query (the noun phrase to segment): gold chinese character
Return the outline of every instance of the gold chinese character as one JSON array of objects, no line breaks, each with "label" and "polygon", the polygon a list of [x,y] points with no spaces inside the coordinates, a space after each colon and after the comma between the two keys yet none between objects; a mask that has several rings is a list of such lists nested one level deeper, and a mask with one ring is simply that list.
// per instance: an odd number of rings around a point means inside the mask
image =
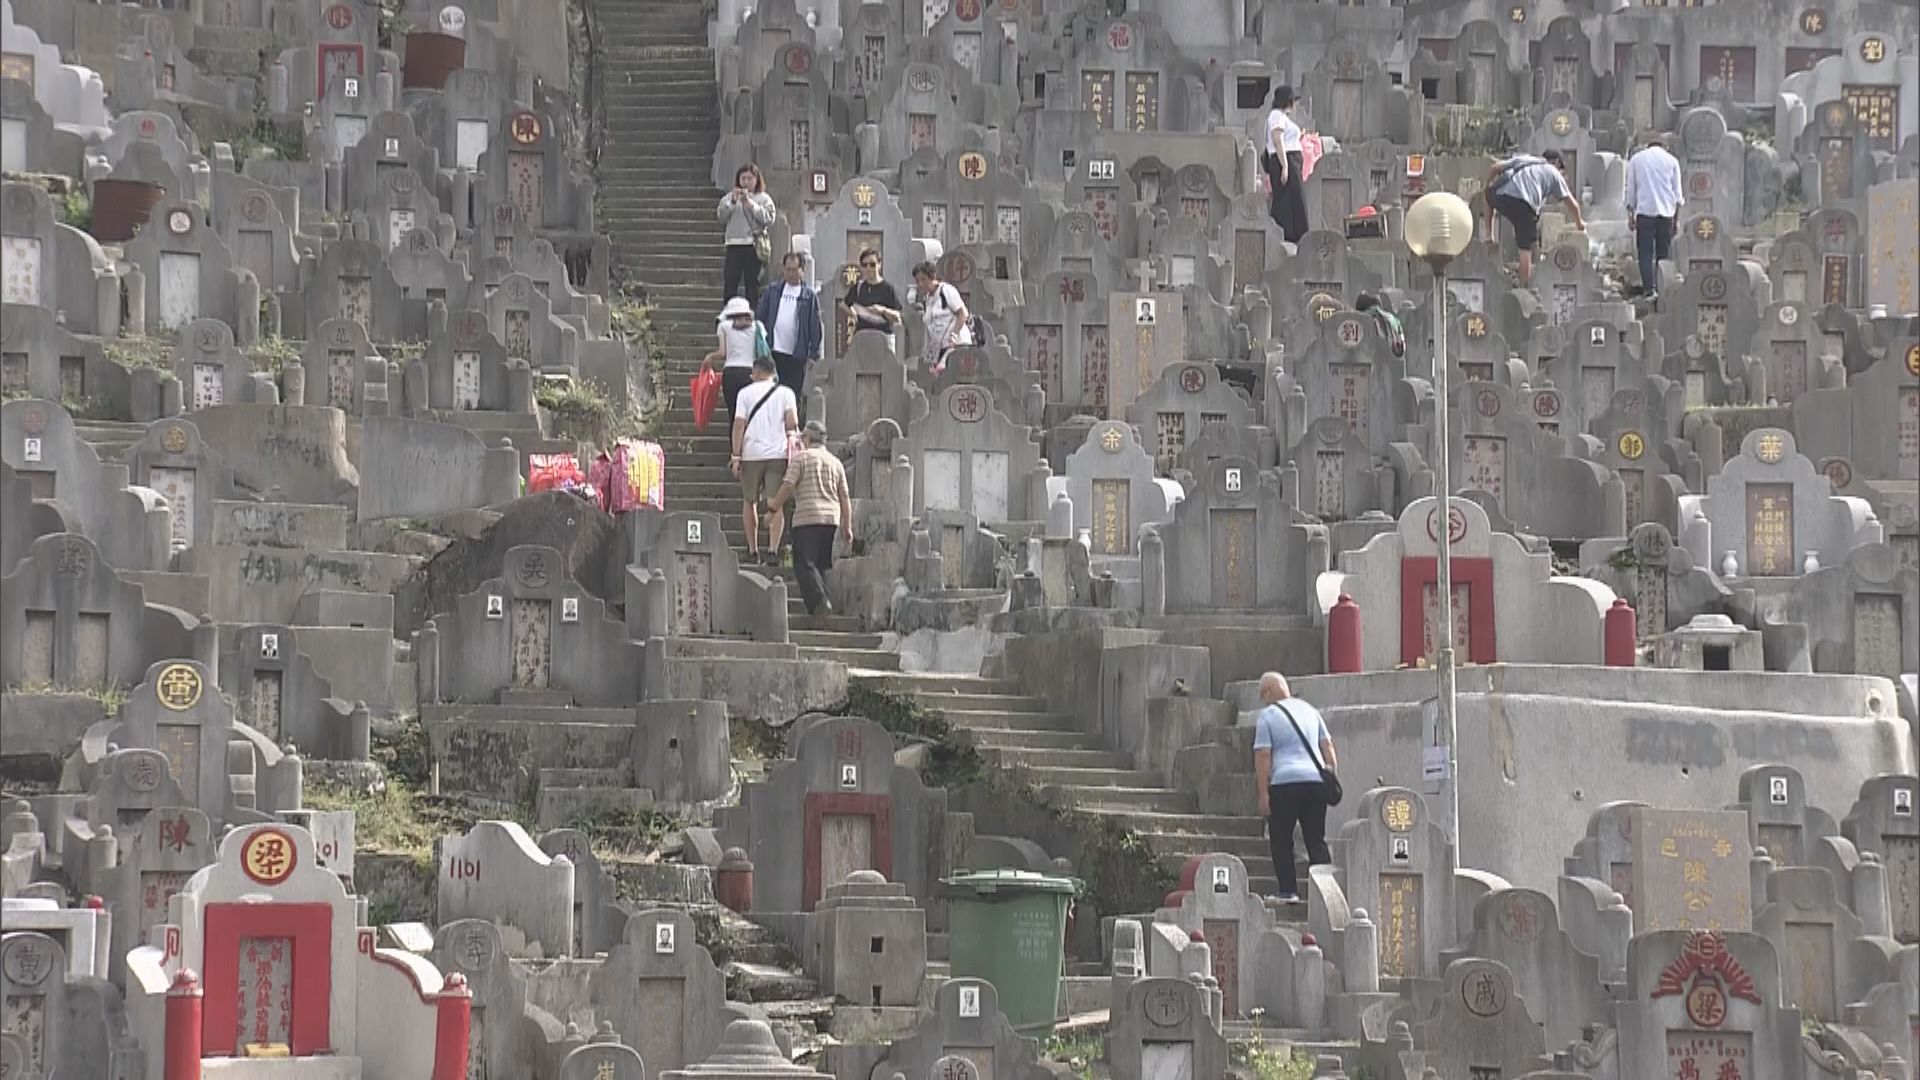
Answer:
[{"label": "gold chinese character", "polygon": [[1403,796],[1394,796],[1383,802],[1382,811],[1383,822],[1391,832],[1402,833],[1409,831],[1415,823],[1412,800]]},{"label": "gold chinese character", "polygon": [[1714,853],[1717,858],[1724,859],[1730,855],[1732,848],[1731,842],[1724,838],[1720,838],[1714,845]]},{"label": "gold chinese character", "polygon": [[1699,860],[1689,859],[1683,863],[1683,880],[1688,884],[1705,884],[1707,873],[1704,863]]},{"label": "gold chinese character", "polygon": [[1677,842],[1673,837],[1662,838],[1659,847],[1659,853],[1662,857],[1671,858],[1679,858]]},{"label": "gold chinese character", "polygon": [[1881,62],[1885,57],[1885,44],[1883,39],[1878,37],[1869,37],[1862,43],[1861,54],[1866,61],[1876,63]]},{"label": "gold chinese character", "polygon": [[184,711],[193,707],[199,701],[202,691],[202,679],[198,671],[186,664],[176,663],[168,666],[162,670],[156,680],[156,696],[164,708],[174,711]]}]

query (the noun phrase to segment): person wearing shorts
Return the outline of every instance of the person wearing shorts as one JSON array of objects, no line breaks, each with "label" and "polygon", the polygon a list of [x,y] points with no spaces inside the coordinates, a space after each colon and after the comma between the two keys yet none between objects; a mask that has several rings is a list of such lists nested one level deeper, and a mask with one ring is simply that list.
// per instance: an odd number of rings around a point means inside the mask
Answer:
[{"label": "person wearing shorts", "polygon": [[1519,286],[1530,288],[1533,252],[1539,242],[1539,214],[1548,201],[1559,201],[1565,205],[1577,229],[1585,231],[1585,223],[1581,208],[1566,182],[1564,158],[1557,150],[1549,150],[1541,157],[1521,155],[1496,163],[1490,171],[1487,187],[1490,225],[1495,214],[1506,219],[1513,231],[1519,254]]},{"label": "person wearing shorts", "polygon": [[797,404],[792,390],[775,380],[776,368],[772,357],[757,357],[753,364],[751,382],[737,397],[738,410],[733,419],[731,470],[741,481],[743,502],[742,516],[750,559],[769,566],[778,564],[784,528],[782,509],[772,504],[766,512],[768,543],[764,549],[759,544],[759,504],[764,500],[770,504],[785,479],[789,434],[799,427]]}]

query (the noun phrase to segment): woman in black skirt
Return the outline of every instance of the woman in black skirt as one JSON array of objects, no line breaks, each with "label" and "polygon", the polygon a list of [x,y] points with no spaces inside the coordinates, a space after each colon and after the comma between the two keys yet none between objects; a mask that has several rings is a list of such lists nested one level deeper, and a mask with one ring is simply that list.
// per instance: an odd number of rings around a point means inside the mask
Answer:
[{"label": "woman in black skirt", "polygon": [[1287,113],[1297,99],[1290,85],[1281,85],[1275,89],[1266,123],[1267,143],[1263,150],[1262,159],[1271,187],[1270,215],[1289,243],[1297,243],[1309,229],[1304,195],[1303,162],[1301,143],[1301,129]]}]

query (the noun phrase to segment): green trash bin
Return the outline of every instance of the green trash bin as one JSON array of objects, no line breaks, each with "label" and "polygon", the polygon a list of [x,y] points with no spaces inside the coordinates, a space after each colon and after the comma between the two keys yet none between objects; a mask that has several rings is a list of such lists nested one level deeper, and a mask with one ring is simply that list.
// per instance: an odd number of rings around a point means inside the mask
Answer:
[{"label": "green trash bin", "polygon": [[1076,879],[1015,870],[989,870],[958,875],[944,880],[948,888],[951,974],[956,978],[978,978],[990,982],[997,989],[1000,1008],[1015,1028],[1025,1033],[1050,1032],[1059,1018],[1058,1004],[1068,906],[1081,887]]}]

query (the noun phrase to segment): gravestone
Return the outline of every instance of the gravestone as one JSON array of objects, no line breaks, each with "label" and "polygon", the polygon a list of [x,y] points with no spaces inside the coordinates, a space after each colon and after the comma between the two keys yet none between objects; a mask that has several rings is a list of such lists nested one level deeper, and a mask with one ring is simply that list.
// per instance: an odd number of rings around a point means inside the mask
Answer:
[{"label": "gravestone", "polygon": [[436,916],[442,924],[465,918],[489,919],[502,927],[505,946],[510,953],[554,958],[570,955],[574,944],[574,871],[565,857],[549,858],[516,822],[479,821],[464,835],[447,835],[437,842]]},{"label": "gravestone", "polygon": [[1787,1068],[1800,1055],[1801,1013],[1784,1005],[1778,956],[1772,945],[1756,933],[1658,930],[1637,933],[1630,946],[1625,997],[1615,1006],[1618,1026],[1617,1059],[1621,1076],[1668,1077],[1694,1076],[1773,1080],[1793,1075]]},{"label": "gravestone", "polygon": [[1325,554],[1315,555],[1316,542],[1324,543],[1325,529],[1300,522],[1284,497],[1278,473],[1260,470],[1246,459],[1221,458],[1200,475],[1188,497],[1175,507],[1172,522],[1160,530],[1165,547],[1166,613],[1231,612],[1304,613],[1311,599],[1310,584]]},{"label": "gravestone", "polygon": [[1756,765],[1744,771],[1739,778],[1738,800],[1726,809],[1746,811],[1752,847],[1764,848],[1776,868],[1814,865],[1817,846],[1825,837],[1838,835],[1839,829],[1829,813],[1808,803],[1804,782],[1798,770],[1785,764]]},{"label": "gravestone", "polygon": [[216,231],[204,225],[204,208],[198,203],[166,199],[152,208],[148,226],[126,244],[126,261],[140,268],[146,276],[146,308],[149,325],[160,332],[178,332],[197,319],[214,319],[237,329],[242,313],[235,303],[238,293],[227,246]]},{"label": "gravestone", "polygon": [[1843,1005],[1849,1004],[1850,988],[1860,984],[1851,952],[1855,941],[1865,933],[1861,919],[1844,905],[1838,894],[1832,874],[1815,867],[1788,867],[1775,870],[1767,879],[1768,901],[1755,913],[1753,930],[1773,943],[1781,958],[1784,1004],[1796,1007],[1808,1018],[1832,1022],[1827,1019],[1840,1016]]},{"label": "gravestone", "polygon": [[[217,854],[208,814],[192,807],[169,807],[147,813],[132,830],[131,840],[119,854],[116,865],[90,884],[107,900],[113,916],[109,973],[116,984],[124,981],[126,952],[147,941],[150,931],[167,921],[169,901],[201,867],[214,861]],[[126,827],[116,823],[116,832]]]},{"label": "gravestone", "polygon": [[1250,891],[1247,867],[1237,856],[1217,853],[1198,857],[1193,864],[1192,890],[1181,892],[1179,904],[1170,913],[1172,923],[1191,933],[1200,933],[1210,948],[1213,978],[1218,982],[1222,998],[1222,1017],[1236,1017],[1246,1014],[1256,993],[1261,937],[1275,926],[1273,917],[1260,896]]},{"label": "gravestone", "polygon": [[195,424],[183,419],[168,419],[150,425],[144,437],[126,452],[130,481],[136,485],[151,488],[166,498],[170,511],[170,543],[177,548],[187,548],[212,538],[214,501],[239,499],[241,493],[233,478],[233,469],[219,453],[204,443]]},{"label": "gravestone", "polygon": [[485,919],[460,919],[442,923],[435,932],[430,959],[441,972],[462,974],[472,995],[468,1035],[469,1061],[467,1080],[497,1080],[534,1073],[536,1060],[545,1060],[549,1038],[528,1007],[526,985],[503,940],[500,927]]},{"label": "gravestone", "polygon": [[1867,249],[1865,254],[1866,304],[1870,310],[1879,305],[1894,313],[1920,312],[1920,281],[1916,277],[1915,263],[1920,262],[1920,227],[1915,226],[1916,204],[1920,204],[1920,180],[1909,177],[1872,184],[1866,191]]},{"label": "gravestone", "polygon": [[1430,819],[1425,799],[1405,788],[1374,788],[1359,799],[1354,818],[1343,825],[1338,833],[1343,892],[1350,908],[1364,908],[1376,919],[1380,979],[1384,981],[1434,977],[1439,970],[1439,950],[1451,945],[1456,923],[1453,907],[1453,853],[1440,824]]},{"label": "gravestone", "polygon": [[684,912],[652,908],[628,919],[622,941],[610,950],[601,966],[588,977],[588,996],[599,1018],[610,1021],[624,1043],[635,1048],[649,1065],[660,1072],[683,1068],[708,1059],[720,1043],[725,1001],[725,979],[713,963],[707,949],[698,943],[692,919]]},{"label": "gravestone", "polygon": [[1509,973],[1508,988],[1545,1032],[1547,1045],[1561,1046],[1578,1038],[1587,1025],[1604,1021],[1611,1011],[1611,999],[1603,982],[1598,958],[1581,951],[1564,928],[1552,896],[1530,889],[1510,888],[1493,891],[1475,903],[1471,934],[1462,941],[1459,949],[1443,951],[1441,958],[1449,973],[1456,961],[1477,957],[1500,963]]},{"label": "gravestone", "polygon": [[1544,1033],[1529,1014],[1529,1005],[1516,990],[1511,970],[1497,960],[1472,958],[1451,961],[1442,975],[1443,985],[1430,1015],[1413,1025],[1414,1044],[1424,1051],[1429,1065],[1444,1062],[1452,1075],[1469,1077],[1517,1075],[1537,1064],[1547,1048]]},{"label": "gravestone", "polygon": [[229,404],[277,404],[277,395],[269,384],[255,379],[249,359],[236,348],[232,329],[225,322],[212,318],[197,318],[181,327],[171,362],[172,371],[182,388],[182,405],[185,410],[192,411]]},{"label": "gravestone", "polygon": [[1041,462],[1031,428],[1014,424],[996,405],[990,393],[983,387],[956,384],[939,395],[926,420],[896,444],[896,452],[912,463],[915,480],[913,512],[946,511],[974,514],[985,524],[1041,519],[1045,512],[1037,504],[1045,490],[1035,485]]},{"label": "gravestone", "polygon": [[1760,327],[1747,349],[1747,355],[1759,359],[1765,370],[1769,397],[1785,406],[1810,392],[1838,384],[1845,374],[1841,358],[1823,356],[1824,332],[1812,315],[1812,309],[1804,304],[1781,302],[1769,306],[1760,315]]},{"label": "gravestone", "polygon": [[1746,434],[1738,456],[1729,459],[1719,473],[1708,480],[1706,496],[1683,496],[1680,515],[1689,520],[1696,509],[1706,518],[1706,528],[1689,527],[1686,545],[1696,561],[1728,577],[1724,557],[1731,554],[1738,577],[1796,577],[1815,568],[1805,565],[1810,550],[1824,566],[1842,563],[1857,546],[1881,542],[1881,528],[1860,499],[1830,495],[1831,484],[1797,449],[1792,433],[1776,428],[1762,428]]},{"label": "gravestone", "polygon": [[44,685],[85,688],[137,685],[148,672],[156,645],[188,651],[186,633],[164,644],[149,637],[143,588],[120,577],[86,538],[69,532],[37,538],[28,555],[0,583],[0,635],[13,646],[0,651],[0,681],[7,685]]},{"label": "gravestone", "polygon": [[1216,364],[1184,361],[1167,366],[1156,382],[1127,407],[1126,417],[1150,446],[1157,475],[1169,476],[1189,444],[1208,423],[1223,423],[1237,428],[1255,426],[1259,420],[1244,392],[1221,378]]},{"label": "gravestone", "polygon": [[1636,809],[1630,816],[1632,835],[1632,879],[1629,904],[1634,909],[1636,932],[1686,929],[1747,931],[1753,925],[1752,881],[1749,866],[1751,852],[1745,815],[1739,812],[1666,810],[1649,807]]},{"label": "gravestone", "polygon": [[564,828],[543,833],[538,840],[539,848],[551,857],[566,856],[574,871],[574,939],[572,956],[589,958],[613,948],[621,938],[630,912],[617,901],[614,883],[593,851],[588,836],[578,829]]},{"label": "gravestone", "polygon": [[[891,1047],[873,1068],[875,1075],[927,1076],[945,1080],[976,1074],[980,1080],[1037,1080],[1046,1073],[1039,1061],[1036,1041],[1018,1035],[1000,1008],[998,990],[989,982],[971,978],[947,980],[934,992],[933,1001],[911,1033],[895,1037]],[[943,1072],[935,1068],[943,1059],[958,1058],[972,1069],[955,1061],[953,1069]]]},{"label": "gravestone", "polygon": [[1841,823],[1842,834],[1861,852],[1874,852],[1886,867],[1890,922],[1896,939],[1908,947],[1920,942],[1920,809],[1920,785],[1912,776],[1880,775],[1863,782],[1859,796]]},{"label": "gravestone", "polygon": [[1096,566],[1103,557],[1137,556],[1136,537],[1143,526],[1161,524],[1172,518],[1167,495],[1155,477],[1153,462],[1137,443],[1132,426],[1113,420],[1097,423],[1080,449],[1070,456],[1061,486],[1074,506],[1074,528],[1089,530]]},{"label": "gravestone", "polygon": [[831,440],[847,439],[867,431],[872,424],[883,417],[898,420],[903,431],[912,429],[914,421],[925,414],[927,404],[923,395],[916,401],[900,359],[893,351],[887,334],[871,332],[854,334],[847,348],[817,366],[809,380],[816,405],[809,405],[808,417],[826,423]]},{"label": "gravestone", "polygon": [[1135,979],[1127,983],[1113,1011],[1113,1028],[1108,1038],[1108,1056],[1114,1080],[1174,1080],[1179,1077],[1222,1076],[1227,1066],[1228,1044],[1208,1015],[1208,993],[1203,987],[1187,979],[1160,977]]}]

